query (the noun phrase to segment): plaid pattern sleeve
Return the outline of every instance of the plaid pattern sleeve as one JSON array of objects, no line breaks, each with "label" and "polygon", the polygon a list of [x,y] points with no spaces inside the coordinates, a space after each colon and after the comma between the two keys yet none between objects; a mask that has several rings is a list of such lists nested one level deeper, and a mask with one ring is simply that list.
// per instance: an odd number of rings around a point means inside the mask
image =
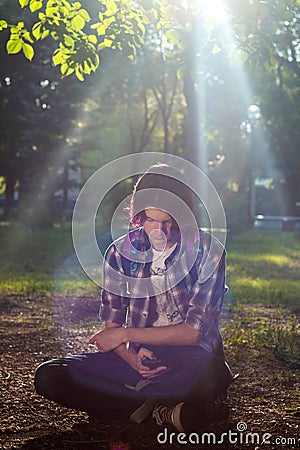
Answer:
[{"label": "plaid pattern sleeve", "polygon": [[[198,264],[197,271],[198,277],[194,282],[189,293],[188,307],[185,319],[186,323],[201,331],[205,334],[211,326],[210,325],[213,316],[216,319],[221,310],[225,291],[225,250],[220,248],[219,251],[210,255],[209,250],[211,242],[211,236],[208,240],[204,237],[201,247],[201,252],[202,256]],[[204,270],[204,266],[207,272],[208,267],[213,267],[211,275],[205,280],[202,276]],[[221,244],[214,242],[214,245],[221,245]]]},{"label": "plaid pattern sleeve", "polygon": [[225,255],[224,255],[218,266],[210,278],[203,283],[197,281],[193,286],[190,293],[189,303],[185,321],[188,324],[199,330],[203,328],[206,321],[206,314],[210,309],[214,309],[216,313],[220,311],[223,300],[225,289],[225,274],[224,267]]},{"label": "plaid pattern sleeve", "polygon": [[[126,284],[124,280],[124,273],[121,260],[121,256],[118,252],[114,244],[112,244],[108,249],[105,256],[103,271],[103,287],[101,295],[100,320],[112,322],[122,325],[126,322],[127,309],[128,305],[128,300],[126,296]],[[120,295],[117,295],[111,292],[113,286],[113,292],[116,292],[116,287]]]}]

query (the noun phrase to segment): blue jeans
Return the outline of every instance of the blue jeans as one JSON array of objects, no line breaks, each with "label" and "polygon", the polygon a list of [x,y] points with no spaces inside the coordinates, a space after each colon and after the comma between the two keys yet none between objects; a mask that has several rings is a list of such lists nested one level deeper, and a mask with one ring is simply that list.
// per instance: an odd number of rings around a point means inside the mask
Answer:
[{"label": "blue jeans", "polygon": [[148,346],[156,356],[167,361],[170,366],[170,370],[150,381],[154,381],[139,391],[129,389],[130,385],[134,386],[144,378],[121,358],[113,352],[104,353],[92,353],[66,357],[45,362],[38,367],[35,376],[35,386],[37,393],[64,406],[80,410],[105,419],[113,419],[126,418],[148,398],[156,398],[168,404],[175,404],[182,401],[193,408],[199,410],[225,393],[232,380],[232,375],[227,365],[221,357],[206,351],[197,346]]}]

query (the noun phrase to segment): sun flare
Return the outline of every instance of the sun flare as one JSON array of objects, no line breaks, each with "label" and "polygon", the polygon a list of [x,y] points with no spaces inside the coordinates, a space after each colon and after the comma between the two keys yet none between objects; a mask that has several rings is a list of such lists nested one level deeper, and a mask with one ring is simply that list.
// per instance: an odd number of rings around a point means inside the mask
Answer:
[{"label": "sun flare", "polygon": [[209,0],[211,1],[207,1],[203,2],[204,13],[214,21],[218,23],[225,22],[227,18],[227,15],[223,0]]}]

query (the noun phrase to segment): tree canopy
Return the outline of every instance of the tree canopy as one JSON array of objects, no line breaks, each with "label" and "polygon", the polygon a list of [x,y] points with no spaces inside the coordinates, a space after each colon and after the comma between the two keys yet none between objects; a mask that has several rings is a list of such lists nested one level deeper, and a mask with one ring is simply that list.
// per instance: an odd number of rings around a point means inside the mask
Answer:
[{"label": "tree canopy", "polygon": [[[1,109],[3,129],[1,140],[0,169],[6,183],[6,195],[12,200],[14,190],[22,191],[27,179],[32,180],[31,173],[39,174],[37,185],[71,155],[82,168],[83,180],[96,168],[114,158],[128,153],[146,151],[161,151],[181,155],[197,164],[207,172],[234,207],[247,196],[247,165],[249,161],[249,136],[239,128],[245,118],[247,108],[253,101],[260,105],[263,115],[260,128],[265,137],[259,145],[257,171],[258,176],[269,174],[271,165],[282,172],[291,194],[290,205],[299,200],[299,110],[299,70],[300,65],[299,16],[300,0],[224,0],[212,1],[216,8],[225,7],[224,20],[218,22],[204,0],[135,0],[84,0],[72,3],[65,0],[20,0],[15,2],[0,0],[2,17],[0,21],[1,81]],[[44,185],[44,193],[50,186]]]},{"label": "tree canopy", "polygon": [[[55,46],[52,53],[52,60],[55,65],[60,66],[61,75],[66,76],[75,73],[80,80],[98,69],[101,60],[100,55],[103,50],[109,49],[122,51],[129,58],[133,59],[145,40],[147,27],[154,22],[157,29],[162,31],[166,39],[173,44],[182,48],[188,43],[186,37],[190,34],[194,18],[205,13],[204,1],[192,0],[187,2],[160,0],[135,1],[129,0],[95,0],[70,2],[66,0],[18,0],[21,8],[30,11],[28,23],[24,20],[19,20],[15,23],[11,23],[10,18],[3,17],[0,21],[0,30],[9,29],[9,37],[6,44],[7,54],[23,53],[28,60],[33,60],[36,42],[47,39],[55,40]],[[236,0],[228,0],[225,5],[232,20],[232,29],[235,33],[234,40],[238,41],[239,49],[244,58],[253,57],[264,64],[276,60],[281,64],[287,64],[299,74],[299,0],[273,1],[247,0],[240,2]],[[209,29],[209,47],[214,54],[224,46],[224,38],[218,29],[213,27]]]}]

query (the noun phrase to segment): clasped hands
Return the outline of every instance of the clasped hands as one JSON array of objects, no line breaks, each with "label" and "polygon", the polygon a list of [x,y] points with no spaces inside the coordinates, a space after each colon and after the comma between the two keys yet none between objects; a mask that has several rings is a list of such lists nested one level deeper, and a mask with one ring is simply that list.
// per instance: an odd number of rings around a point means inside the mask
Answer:
[{"label": "clasped hands", "polygon": [[[92,336],[89,342],[97,347],[101,353],[105,353],[115,349],[121,345],[127,342],[126,337],[126,329],[119,327],[111,328],[98,332]],[[160,366],[153,369],[143,365],[143,360],[146,358],[152,359],[156,359],[155,354],[150,350],[142,346],[136,354],[131,354],[133,361],[130,365],[139,372],[142,377],[147,378],[152,378],[156,376],[160,373],[169,370],[169,368],[165,366]]]}]

